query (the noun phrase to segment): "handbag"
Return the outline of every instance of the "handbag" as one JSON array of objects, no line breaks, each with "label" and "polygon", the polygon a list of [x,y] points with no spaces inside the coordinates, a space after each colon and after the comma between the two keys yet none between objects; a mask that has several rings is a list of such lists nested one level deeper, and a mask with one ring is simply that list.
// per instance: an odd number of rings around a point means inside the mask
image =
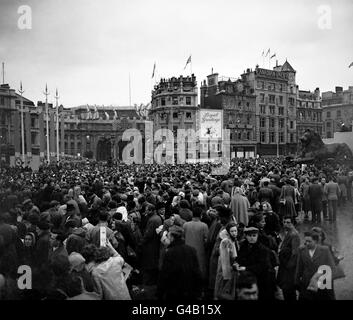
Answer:
[{"label": "handbag", "polygon": [[332,275],[332,279],[335,280],[339,279],[344,278],[346,277],[345,273],[342,267],[339,264],[334,267]]}]

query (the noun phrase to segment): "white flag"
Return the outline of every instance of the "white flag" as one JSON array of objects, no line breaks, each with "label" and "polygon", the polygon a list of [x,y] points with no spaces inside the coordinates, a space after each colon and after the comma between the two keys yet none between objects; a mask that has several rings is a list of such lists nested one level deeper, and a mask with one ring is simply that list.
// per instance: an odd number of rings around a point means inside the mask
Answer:
[{"label": "white flag", "polygon": [[185,66],[184,69],[184,71],[186,67],[190,62],[191,64],[191,56],[190,54],[189,58],[188,58]]},{"label": "white flag", "polygon": [[152,78],[154,78],[156,66],[156,63],[154,63],[153,69]]}]

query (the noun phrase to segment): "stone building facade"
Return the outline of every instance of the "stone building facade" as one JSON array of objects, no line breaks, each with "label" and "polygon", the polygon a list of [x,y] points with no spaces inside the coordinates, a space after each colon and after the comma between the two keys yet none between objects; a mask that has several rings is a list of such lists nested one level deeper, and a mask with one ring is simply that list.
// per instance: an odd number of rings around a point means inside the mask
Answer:
[{"label": "stone building facade", "polygon": [[[121,140],[125,129],[134,128],[140,131],[142,138],[142,149],[144,154],[144,142],[145,120],[141,118],[134,107],[107,106],[82,106],[70,108],[59,107],[59,150],[57,150],[56,137],[57,133],[56,126],[56,108],[48,102],[49,157],[51,162],[55,162],[58,151],[61,158],[86,157],[98,160],[107,160],[111,158],[121,160],[124,147],[129,142]],[[47,131],[47,115],[45,103],[39,101],[36,106],[31,100],[23,97],[23,107],[25,152],[23,163],[21,125],[21,97],[7,85],[0,85],[0,161],[12,166],[19,165],[31,166],[36,169],[42,163],[47,160],[47,143],[46,139]]]},{"label": "stone building facade", "polygon": [[297,135],[299,139],[303,134],[306,129],[311,129],[317,132],[321,137],[323,134],[323,130],[322,111],[320,91],[317,87],[314,92],[301,90],[298,91],[297,104]]},{"label": "stone building facade", "polygon": [[[159,83],[155,85],[153,92],[152,90],[151,107],[149,111],[149,116],[153,124],[153,131],[155,132],[160,129],[168,129],[172,131],[174,136],[174,162],[177,158],[177,147],[176,142],[178,129],[192,129],[197,131],[198,115],[199,108],[198,101],[198,90],[196,78],[194,74],[185,77],[184,76],[174,77],[167,79],[161,79]],[[155,145],[159,144],[160,142],[155,141]]]},{"label": "stone building facade", "polygon": [[255,94],[256,98],[256,129],[257,151],[258,155],[280,155],[295,154],[297,147],[296,110],[297,102],[296,104],[298,88],[296,84],[296,72],[287,60],[283,65],[278,65],[271,70],[260,68],[256,66],[255,70],[247,69],[241,76],[242,81],[248,84],[251,89],[251,94]]},{"label": "stone building facade", "polygon": [[322,93],[323,125],[323,136],[329,139],[334,137],[334,133],[342,131],[343,126],[347,130],[351,131],[351,126],[353,119],[353,86],[350,86],[346,91],[341,87],[336,87],[334,92],[330,91]]},{"label": "stone building facade", "polygon": [[249,85],[240,79],[233,79],[225,77],[219,77],[217,72],[208,76],[206,80],[202,84],[200,90],[201,109],[219,109],[223,110],[223,129],[230,129],[230,139],[231,157],[253,157],[257,154],[256,131],[256,96],[252,93]]}]

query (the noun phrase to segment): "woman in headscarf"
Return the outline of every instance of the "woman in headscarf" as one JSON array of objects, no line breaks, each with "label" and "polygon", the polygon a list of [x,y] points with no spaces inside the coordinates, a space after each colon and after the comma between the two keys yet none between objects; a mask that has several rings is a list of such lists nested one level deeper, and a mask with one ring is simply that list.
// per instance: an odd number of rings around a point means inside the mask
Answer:
[{"label": "woman in headscarf", "polygon": [[249,220],[248,213],[250,206],[249,200],[247,198],[240,187],[233,187],[232,191],[231,202],[230,207],[237,222],[239,223],[243,223],[244,225],[248,225]]},{"label": "woman in headscarf", "polygon": [[36,240],[35,235],[33,232],[27,232],[24,238],[24,244],[20,257],[20,262],[22,265],[26,265],[33,266]]},{"label": "woman in headscarf", "polygon": [[227,224],[225,228],[220,232],[219,237],[222,239],[220,245],[219,249],[220,253],[219,257],[215,284],[214,297],[215,300],[234,300],[235,298],[236,270],[233,270],[233,265],[235,261],[239,247],[237,241],[237,227],[236,223],[232,221]]}]

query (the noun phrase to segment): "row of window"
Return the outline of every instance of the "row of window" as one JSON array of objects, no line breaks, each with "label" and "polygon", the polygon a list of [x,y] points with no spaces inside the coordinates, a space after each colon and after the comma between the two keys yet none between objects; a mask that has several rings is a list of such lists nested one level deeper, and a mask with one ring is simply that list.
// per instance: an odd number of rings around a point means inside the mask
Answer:
[{"label": "row of window", "polygon": [[[192,113],[190,112],[186,112],[185,115],[185,119],[190,119],[191,121],[192,117]],[[178,112],[173,112],[173,119],[176,119],[180,117],[178,116],[183,114],[181,113],[179,114]],[[159,114],[159,115],[162,120],[164,118],[162,113]],[[168,115],[167,113],[166,115]]]},{"label": "row of window", "polygon": [[[268,95],[268,99],[267,98],[266,101],[268,100],[268,102],[274,104],[276,103],[276,95],[270,95],[272,94]],[[259,97],[260,103],[265,103],[265,94],[264,93],[260,93]],[[284,100],[283,96],[278,96],[277,101],[279,104],[283,105]]]},{"label": "row of window", "polygon": [[[341,118],[342,116],[341,110],[336,110],[336,118]],[[327,111],[326,114],[326,118],[331,118],[331,111]]]},{"label": "row of window", "polygon": [[[156,101],[156,107],[161,106],[165,106],[167,101],[168,105],[172,104],[173,105],[183,105],[183,104],[187,105],[191,105],[191,97],[187,96],[186,97],[180,96],[170,96],[166,97],[158,98],[154,101]],[[185,98],[185,102],[184,104],[184,100]]]},{"label": "row of window", "polygon": [[[269,135],[269,143],[277,143],[277,133],[275,132],[270,132]],[[262,132],[264,131],[260,132],[260,141],[261,143],[265,143],[266,141],[266,132]],[[284,134],[283,132],[279,132],[278,135],[279,143],[284,143]],[[289,135],[289,141],[290,143],[294,143],[294,134],[292,133],[290,134]]]},{"label": "row of window", "polygon": [[297,112],[297,119],[303,120],[307,120],[321,122],[322,120],[322,114],[319,112],[311,112],[311,110],[306,111],[308,112],[303,111],[301,112]]},{"label": "row of window", "polygon": [[[265,128],[266,126],[266,118],[261,117],[260,120],[260,126],[261,128]],[[275,118],[270,118],[269,121],[269,126],[270,128],[274,128],[275,126]],[[279,126],[280,128],[284,128],[285,121],[286,120],[282,118],[280,119],[279,120]],[[292,121],[290,121],[290,129],[293,129],[294,127],[294,122]]]},{"label": "row of window", "polygon": [[239,131],[237,132],[231,132],[230,135],[230,140],[252,140],[253,134],[251,131]]},{"label": "row of window", "polygon": [[314,108],[318,108],[320,107],[320,103],[319,102],[315,102],[314,104],[314,102],[304,101],[297,101],[297,106],[299,107]]},{"label": "row of window", "polygon": [[260,89],[265,89],[271,91],[277,91],[286,92],[287,90],[287,85],[285,84],[272,82],[268,82],[259,80],[257,82],[257,88]]},{"label": "row of window", "polygon": [[[269,113],[273,115],[276,113],[276,107],[271,105],[270,107],[269,105]],[[260,113],[262,114],[266,114],[266,105],[260,105]],[[284,115],[284,107],[278,107],[278,114],[280,115]]]}]

